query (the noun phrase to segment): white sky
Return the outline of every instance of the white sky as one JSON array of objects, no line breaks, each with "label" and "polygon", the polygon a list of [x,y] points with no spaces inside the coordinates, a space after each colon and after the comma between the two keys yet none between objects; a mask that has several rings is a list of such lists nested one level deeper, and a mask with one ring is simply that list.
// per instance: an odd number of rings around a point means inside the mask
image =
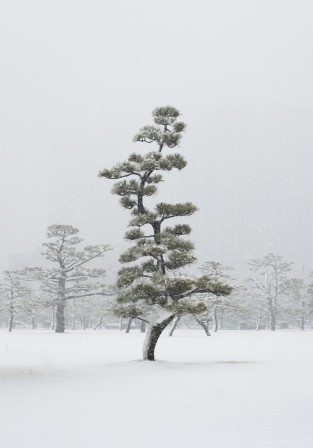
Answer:
[{"label": "white sky", "polygon": [[0,17],[0,141],[1,161],[0,168],[1,204],[0,265],[2,269],[15,267],[18,255],[31,264],[38,262],[31,252],[39,251],[48,225],[55,223],[71,224],[81,229],[86,242],[112,243],[114,250],[103,263],[110,273],[115,272],[129,215],[110,194],[111,183],[96,177],[98,171],[126,158],[130,152],[144,150],[143,146],[130,142],[140,126],[151,123],[151,111],[154,107],[169,104],[181,109],[188,128],[180,149],[190,164],[185,171],[171,175],[160,189],[159,201],[193,200],[201,211],[189,221],[194,227],[192,238],[196,244],[200,262],[215,259],[241,269],[247,259],[262,256],[271,251],[282,255],[308,270],[313,270],[313,211],[312,188],[313,99],[312,24],[313,5],[311,1],[174,0],[44,1],[6,1],[2,2]]}]

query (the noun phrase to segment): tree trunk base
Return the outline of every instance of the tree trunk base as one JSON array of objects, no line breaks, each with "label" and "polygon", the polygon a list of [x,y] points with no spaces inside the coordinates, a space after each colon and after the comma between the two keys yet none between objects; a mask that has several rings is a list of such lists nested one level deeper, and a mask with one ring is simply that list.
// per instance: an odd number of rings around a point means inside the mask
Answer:
[{"label": "tree trunk base", "polygon": [[153,325],[151,324],[145,338],[143,350],[143,360],[151,361],[155,361],[155,348],[157,343],[160,336],[163,331],[171,321],[175,318],[175,313],[164,320]]},{"label": "tree trunk base", "polygon": [[65,329],[65,303],[63,302],[59,302],[61,303],[58,303],[56,311],[56,321],[55,332],[58,333],[64,333]]}]

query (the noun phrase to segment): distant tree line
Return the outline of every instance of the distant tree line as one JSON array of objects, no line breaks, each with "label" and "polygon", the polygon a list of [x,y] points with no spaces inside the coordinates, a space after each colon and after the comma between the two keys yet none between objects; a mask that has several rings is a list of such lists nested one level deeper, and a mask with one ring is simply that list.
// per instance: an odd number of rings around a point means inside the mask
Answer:
[{"label": "distant tree line", "polygon": [[[49,239],[54,235],[53,242],[44,243],[52,262],[59,263],[64,266],[45,269],[38,267],[4,271],[0,280],[0,326],[11,331],[15,328],[50,329],[59,332],[66,330],[97,330],[114,329],[128,332],[135,328],[144,333],[147,327],[145,320],[120,314],[120,303],[116,300],[119,292],[117,286],[109,286],[104,283],[104,268],[89,268],[85,266],[93,259],[100,258],[110,248],[106,246],[94,246],[86,252],[74,250],[74,243],[79,244],[82,240],[77,237],[78,230],[71,226],[57,225],[48,228]],[[204,263],[200,270],[214,280],[225,280],[234,287],[230,295],[223,296],[208,292],[189,297],[189,301],[203,304],[203,310],[180,309],[169,328],[169,335],[173,335],[176,328],[202,328],[208,336],[221,329],[246,330],[257,330],[296,329],[305,330],[313,327],[313,281],[295,278],[290,275],[292,263],[285,262],[281,256],[269,254],[261,259],[254,259],[249,262],[251,277],[240,284],[231,276],[232,268],[215,261],[209,261]],[[65,251],[56,245],[62,228],[64,232]],[[59,251],[59,261],[54,261],[53,250]],[[65,266],[72,266],[71,270],[64,273]],[[152,313],[148,306],[145,313]]]},{"label": "distant tree line", "polygon": [[120,203],[131,215],[125,238],[131,245],[119,258],[123,268],[119,269],[117,282],[113,285],[105,284],[105,254],[110,248],[107,244],[84,245],[77,228],[70,225],[56,224],[48,227],[43,255],[50,264],[49,268],[41,267],[26,267],[22,270],[8,270],[4,272],[0,281],[0,326],[7,326],[10,332],[16,327],[49,328],[60,334],[67,329],[108,329],[115,328],[129,332],[133,326],[146,333],[142,357],[147,360],[154,360],[154,353],[157,342],[164,329],[169,326],[171,337],[178,326],[202,328],[207,336],[221,329],[267,329],[274,331],[278,328],[311,328],[313,317],[313,283],[291,276],[291,262],[284,261],[282,257],[271,253],[260,259],[252,259],[249,263],[251,275],[245,282],[237,282],[231,275],[233,269],[215,261],[207,261],[200,267],[201,273],[198,277],[187,273],[187,267],[196,261],[193,244],[188,238],[192,228],[180,220],[193,214],[198,210],[192,202],[170,204],[162,201],[149,208],[148,199],[157,193],[159,183],[163,181],[164,174],[183,170],[187,163],[181,154],[170,151],[179,147],[186,125],[179,120],[180,112],[171,106],[156,108],[153,112],[153,124],[141,128],[134,138],[135,143],[153,145],[154,149],[146,154],[133,153],[124,161],[109,169],[104,169],[98,174],[102,178],[115,181],[112,192],[120,198]]}]

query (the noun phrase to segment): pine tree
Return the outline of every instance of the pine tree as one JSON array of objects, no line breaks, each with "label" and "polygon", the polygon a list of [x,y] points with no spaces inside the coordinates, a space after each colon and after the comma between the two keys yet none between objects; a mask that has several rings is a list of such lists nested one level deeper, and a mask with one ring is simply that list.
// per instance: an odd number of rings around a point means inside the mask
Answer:
[{"label": "pine tree", "polygon": [[70,225],[62,225],[56,224],[48,227],[47,232],[47,237],[50,241],[42,245],[47,249],[43,254],[48,260],[57,266],[49,269],[33,268],[26,269],[26,274],[29,279],[38,280],[42,282],[42,291],[50,297],[48,301],[51,305],[56,306],[56,326],[55,331],[62,334],[65,330],[65,308],[67,302],[74,299],[99,295],[111,295],[101,280],[105,275],[105,270],[101,268],[87,268],[85,264],[89,264],[93,260],[101,258],[111,248],[107,245],[91,245],[83,247],[78,247],[84,240],[77,236],[80,230]]},{"label": "pine tree", "polygon": [[[153,209],[148,209],[145,200],[157,193],[157,186],[163,179],[162,172],[169,172],[173,170],[182,170],[187,164],[184,158],[178,153],[163,154],[166,150],[176,148],[179,144],[186,126],[183,122],[179,121],[180,112],[173,107],[167,106],[158,108],[153,111],[154,124],[141,128],[134,138],[135,142],[155,144],[156,149],[143,155],[138,153],[131,154],[126,161],[118,164],[111,169],[105,169],[98,173],[100,177],[119,181],[114,184],[112,193],[120,196],[120,204],[131,212],[130,228],[124,238],[134,244],[120,256],[120,263],[127,265],[119,270],[117,285],[121,292],[117,298],[118,305],[116,311],[121,316],[142,319],[149,322],[149,329],[146,335],[143,352],[143,360],[155,360],[155,347],[162,332],[175,316],[190,313],[195,314],[203,312],[205,308],[203,301],[196,302],[194,298],[197,293],[211,292],[217,295],[228,295],[231,291],[230,287],[205,275],[197,279],[184,275],[176,276],[177,271],[194,262],[196,259],[193,253],[194,245],[185,237],[191,233],[190,225],[176,224],[172,226],[165,226],[169,219],[192,216],[198,208],[190,202],[171,204],[163,202],[157,203]],[[192,301],[187,299],[193,297]]]}]

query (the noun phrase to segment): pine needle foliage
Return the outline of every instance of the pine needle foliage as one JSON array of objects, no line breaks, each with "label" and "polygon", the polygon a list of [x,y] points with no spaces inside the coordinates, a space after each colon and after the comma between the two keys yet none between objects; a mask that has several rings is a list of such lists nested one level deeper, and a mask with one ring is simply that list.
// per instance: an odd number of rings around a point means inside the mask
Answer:
[{"label": "pine needle foliage", "polygon": [[[178,149],[186,124],[179,121],[180,113],[176,108],[169,106],[156,108],[152,113],[154,124],[142,127],[134,137],[133,141],[154,145],[154,149],[146,154],[132,153],[127,160],[111,168],[100,171],[98,176],[117,181],[112,188],[112,193],[120,197],[120,204],[126,209],[130,210],[131,218],[125,238],[133,245],[120,256],[120,262],[124,265],[119,271],[117,284],[121,292],[117,299],[118,305],[115,312],[124,317],[146,317],[147,306],[158,310],[162,309],[170,314],[203,313],[205,306],[202,301],[195,302],[194,297],[199,293],[209,292],[218,295],[228,295],[231,291],[230,287],[205,275],[199,278],[192,278],[176,275],[178,271],[196,260],[193,243],[185,237],[192,231],[188,224],[167,225],[169,219],[192,216],[198,208],[190,202],[171,204],[163,202],[158,203],[151,209],[146,206],[146,199],[156,194],[158,185],[163,179],[163,174],[175,170],[181,171],[188,164],[179,152],[168,153],[168,150]],[[192,296],[193,300],[187,300]]]}]

